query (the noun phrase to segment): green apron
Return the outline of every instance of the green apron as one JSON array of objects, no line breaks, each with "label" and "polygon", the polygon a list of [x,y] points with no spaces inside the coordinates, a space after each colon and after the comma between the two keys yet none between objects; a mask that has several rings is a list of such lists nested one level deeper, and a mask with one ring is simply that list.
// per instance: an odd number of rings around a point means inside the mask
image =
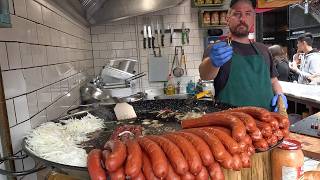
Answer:
[{"label": "green apron", "polygon": [[218,96],[218,100],[225,103],[237,106],[253,106],[262,107],[271,110],[271,99],[274,97],[271,84],[269,68],[266,63],[259,51],[254,44],[251,44],[257,54],[256,55],[244,56],[234,53],[232,59],[231,63],[231,67],[229,77],[225,87],[221,91]]}]

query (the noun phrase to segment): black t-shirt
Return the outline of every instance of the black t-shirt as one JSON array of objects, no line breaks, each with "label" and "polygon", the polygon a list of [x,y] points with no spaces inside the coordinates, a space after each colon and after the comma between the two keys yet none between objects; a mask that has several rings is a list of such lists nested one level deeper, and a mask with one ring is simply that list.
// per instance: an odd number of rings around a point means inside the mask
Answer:
[{"label": "black t-shirt", "polygon": [[[255,49],[255,47],[258,51],[263,57],[266,63],[270,70],[270,78],[277,77],[278,73],[273,63],[271,54],[269,53],[268,49],[265,45],[261,43],[255,42],[251,44],[245,44],[234,41],[232,41],[231,45],[233,48],[234,53],[244,56],[256,55],[257,53]],[[217,76],[214,80],[215,95],[217,96],[220,92],[225,86],[228,80],[230,72],[231,64],[231,60],[230,60],[221,67],[217,75]],[[204,54],[204,58],[209,56],[209,51],[211,47],[208,47]]]}]

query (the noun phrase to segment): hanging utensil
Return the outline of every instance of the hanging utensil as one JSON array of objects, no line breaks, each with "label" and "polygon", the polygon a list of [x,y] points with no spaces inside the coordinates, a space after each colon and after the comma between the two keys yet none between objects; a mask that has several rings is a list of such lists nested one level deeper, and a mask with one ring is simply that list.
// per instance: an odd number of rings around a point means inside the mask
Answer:
[{"label": "hanging utensil", "polygon": [[182,25],[182,29],[181,27],[182,31],[181,36],[182,39],[181,40],[183,46],[185,43],[185,39],[186,33],[185,24],[183,21]]},{"label": "hanging utensil", "polygon": [[179,77],[183,76],[184,72],[184,70],[181,66],[181,58],[179,61],[178,56],[178,51],[176,48],[175,58],[176,62],[175,66],[176,65],[174,69],[173,67],[173,74],[175,77]]},{"label": "hanging utensil", "polygon": [[152,43],[152,47],[154,50],[155,46],[155,27],[152,21],[151,24],[151,31]]},{"label": "hanging utensil", "polygon": [[149,24],[147,28],[148,34],[148,48],[151,48],[151,42],[152,36],[151,27]]},{"label": "hanging utensil", "polygon": [[172,24],[170,26],[169,24],[170,34],[170,44],[174,43],[173,42],[173,40],[174,28]]},{"label": "hanging utensil", "polygon": [[143,48],[146,49],[147,45],[146,46],[147,42],[146,43],[148,36],[147,29],[147,25],[145,21],[145,17],[144,19],[143,32]]},{"label": "hanging utensil", "polygon": [[161,25],[161,46],[164,47],[164,43],[165,31],[164,23],[163,16],[160,17]]},{"label": "hanging utensil", "polygon": [[182,49],[181,58],[181,64],[184,64],[184,70],[186,75],[187,75],[187,71],[186,62],[187,62],[186,57],[184,51],[184,49]]}]

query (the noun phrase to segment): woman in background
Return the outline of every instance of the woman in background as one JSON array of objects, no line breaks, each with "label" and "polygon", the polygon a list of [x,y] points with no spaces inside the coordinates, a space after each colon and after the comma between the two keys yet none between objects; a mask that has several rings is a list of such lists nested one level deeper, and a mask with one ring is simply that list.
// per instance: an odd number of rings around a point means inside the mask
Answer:
[{"label": "woman in background", "polygon": [[288,59],[285,53],[280,45],[274,45],[270,47],[269,46],[269,50],[272,56],[274,66],[275,66],[277,70],[279,75],[278,78],[281,81],[289,81],[289,73],[290,71]]}]

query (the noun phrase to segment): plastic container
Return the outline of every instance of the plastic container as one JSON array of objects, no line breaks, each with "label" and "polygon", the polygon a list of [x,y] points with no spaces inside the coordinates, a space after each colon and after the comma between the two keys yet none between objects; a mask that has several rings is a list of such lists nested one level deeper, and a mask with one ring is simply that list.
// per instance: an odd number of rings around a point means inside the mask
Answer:
[{"label": "plastic container", "polygon": [[301,143],[298,141],[290,139],[287,139],[283,141],[283,142],[279,147],[273,150],[271,154],[272,172],[272,179],[275,180],[298,180],[303,173],[302,169],[304,161],[304,157],[303,153],[301,149]]},{"label": "plastic container", "polygon": [[186,90],[187,94],[195,94],[195,84],[191,79],[187,85]]}]

